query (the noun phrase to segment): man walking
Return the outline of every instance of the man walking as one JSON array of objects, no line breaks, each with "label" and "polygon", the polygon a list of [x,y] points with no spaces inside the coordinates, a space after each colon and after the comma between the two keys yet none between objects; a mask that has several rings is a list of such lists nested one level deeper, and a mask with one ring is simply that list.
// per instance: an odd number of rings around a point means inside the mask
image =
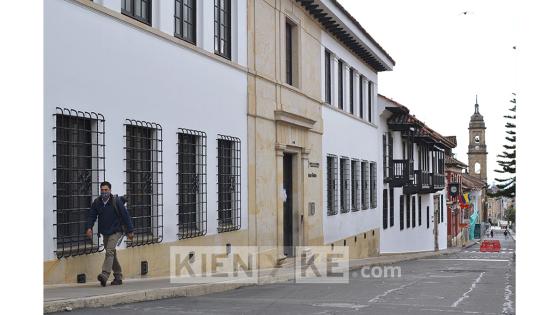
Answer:
[{"label": "man walking", "polygon": [[99,219],[98,226],[98,230],[103,236],[103,242],[106,253],[104,262],[102,266],[102,272],[97,278],[101,285],[105,287],[112,270],[114,278],[110,285],[122,285],[122,270],[117,258],[116,247],[125,232],[130,241],[133,237],[133,228],[130,216],[122,201],[111,194],[111,184],[105,181],[100,184],[101,196],[95,199],[89,211],[86,234],[89,238],[93,237],[92,229],[98,217]]}]

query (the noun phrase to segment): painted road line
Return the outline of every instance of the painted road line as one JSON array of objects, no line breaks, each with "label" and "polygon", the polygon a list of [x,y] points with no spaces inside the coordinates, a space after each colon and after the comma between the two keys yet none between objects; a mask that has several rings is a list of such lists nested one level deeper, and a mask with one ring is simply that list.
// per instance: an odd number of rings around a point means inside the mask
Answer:
[{"label": "painted road line", "polygon": [[418,282],[418,280],[411,282],[400,286],[396,288],[390,289],[381,294],[378,295],[368,301],[368,303],[375,303],[379,301],[382,298],[386,296],[390,293],[401,290]]},{"label": "painted road line", "polygon": [[439,261],[479,261],[498,262],[507,262],[510,260],[504,259],[489,259],[475,258],[477,259],[461,258],[454,259],[448,258],[444,258],[436,259],[438,258],[431,259],[425,258],[427,259],[418,259],[420,260]]},{"label": "painted road line", "polygon": [[469,297],[469,293],[471,293],[480,281],[485,272],[481,272],[477,279],[472,283],[470,289],[465,292],[462,296],[451,305],[451,307],[457,307],[458,304],[464,300]]}]

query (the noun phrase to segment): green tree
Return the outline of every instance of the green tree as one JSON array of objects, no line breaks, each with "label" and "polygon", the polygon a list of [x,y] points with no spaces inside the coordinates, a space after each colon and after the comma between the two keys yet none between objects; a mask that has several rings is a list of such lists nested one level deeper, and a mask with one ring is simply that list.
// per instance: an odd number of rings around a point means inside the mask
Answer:
[{"label": "green tree", "polygon": [[499,189],[494,193],[488,193],[492,197],[504,196],[507,197],[514,198],[516,194],[516,126],[515,122],[516,118],[516,94],[512,93],[514,98],[509,102],[513,104],[513,107],[509,109],[510,113],[507,115],[503,116],[506,120],[506,137],[505,135],[506,142],[503,146],[505,150],[501,154],[497,155],[498,159],[498,163],[502,170],[495,170],[495,172],[502,174],[499,178],[494,179],[499,183],[495,186]]},{"label": "green tree", "polygon": [[514,207],[510,207],[510,208],[506,210],[505,215],[505,219],[510,222],[515,223],[515,209]]}]

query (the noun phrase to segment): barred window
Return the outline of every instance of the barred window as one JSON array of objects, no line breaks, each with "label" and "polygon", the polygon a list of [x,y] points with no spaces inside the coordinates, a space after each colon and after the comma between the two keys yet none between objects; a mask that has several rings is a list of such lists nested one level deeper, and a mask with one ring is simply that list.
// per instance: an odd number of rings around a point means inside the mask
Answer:
[{"label": "barred window", "polygon": [[137,20],[147,25],[151,25],[152,5],[152,0],[121,0],[121,13]]},{"label": "barred window", "polygon": [[400,230],[403,230],[405,225],[404,224],[404,203],[405,203],[404,199],[404,195],[400,195],[400,211],[399,215],[400,223]]},{"label": "barred window", "polygon": [[412,220],[412,226],[413,228],[416,227],[416,197],[414,196],[412,196],[412,204],[411,208]]},{"label": "barred window", "polygon": [[411,197],[412,196],[408,195],[406,197],[406,227],[409,228],[410,228],[411,224]]},{"label": "barred window", "polygon": [[361,184],[360,181],[360,162],[352,159],[351,164],[352,186],[352,193],[351,197],[352,201],[352,206],[351,210],[354,211],[358,211],[360,208],[360,188]]},{"label": "barred window", "polygon": [[337,157],[332,155],[328,155],[327,158],[327,215],[334,215],[338,213],[337,186],[338,181],[337,176],[338,172],[337,167],[338,164]]},{"label": "barred window", "polygon": [[369,176],[370,182],[370,204],[371,208],[377,208],[377,167],[376,162],[370,162],[370,178]]},{"label": "barred window", "polygon": [[421,210],[422,208],[421,203],[421,196],[418,196],[418,226],[421,226],[422,224],[422,215]]},{"label": "barred window", "polygon": [[218,233],[237,230],[241,228],[241,174],[240,139],[235,137],[226,136],[222,135],[218,135],[217,144],[218,159],[217,163],[218,173]]},{"label": "barred window", "polygon": [[125,124],[126,132],[125,139],[126,189],[128,210],[130,214],[135,231],[133,241],[126,240],[127,246],[137,246],[162,242],[163,228],[162,151],[162,129],[159,124],[142,121],[127,119]]},{"label": "barred window", "polygon": [[196,45],[196,0],[175,0],[175,36]]},{"label": "barred window", "polygon": [[394,190],[392,187],[390,190],[390,225],[391,227],[394,226]]},{"label": "barred window", "polygon": [[384,189],[383,192],[383,228],[386,229],[388,228],[388,198],[387,193],[388,195],[387,189]]},{"label": "barred window", "polygon": [[440,201],[441,205],[440,210],[441,213],[440,218],[440,222],[444,223],[444,212],[445,214],[444,207],[444,196],[442,195],[440,195]]},{"label": "barred window", "polygon": [[369,195],[370,193],[369,180],[370,182],[369,173],[369,162],[365,161],[361,161],[361,198],[362,210],[365,210],[370,208],[370,204],[369,203],[370,199]]},{"label": "barred window", "polygon": [[59,258],[94,253],[103,249],[95,230],[93,239],[86,238],[85,233],[88,215],[93,199],[99,195],[99,184],[105,180],[105,121],[103,115],[96,113],[83,112],[70,109],[57,107],[54,115],[55,133],[55,169],[55,182],[56,220],[54,226],[56,233],[56,246],[55,255]]},{"label": "barred window", "polygon": [[350,180],[350,162],[348,158],[340,157],[340,187],[341,209],[341,213],[346,213],[350,211]]},{"label": "barred window", "polygon": [[215,53],[227,59],[231,59],[231,0],[214,0],[214,45]]},{"label": "barred window", "polygon": [[180,128],[177,134],[178,136],[178,238],[182,239],[205,235],[207,230],[207,186],[206,177],[207,171],[206,148],[206,135],[204,132]]}]

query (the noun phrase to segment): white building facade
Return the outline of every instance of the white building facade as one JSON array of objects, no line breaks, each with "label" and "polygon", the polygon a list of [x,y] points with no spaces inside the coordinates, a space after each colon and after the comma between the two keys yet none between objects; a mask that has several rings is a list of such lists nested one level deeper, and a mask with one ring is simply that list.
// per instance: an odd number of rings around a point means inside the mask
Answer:
[{"label": "white building facade", "polygon": [[[190,1],[44,0],[45,28],[44,177],[44,261],[51,266],[62,264],[68,269],[71,259],[102,251],[102,241],[95,236],[92,242],[84,236],[87,207],[99,193],[99,183],[105,180],[111,182],[113,193],[127,196],[128,206],[136,231],[133,241],[120,244],[120,249],[135,250],[133,255],[150,257],[149,248],[183,240],[205,239],[205,244],[242,243],[247,226],[247,117],[247,41],[246,0]],[[71,276],[58,268],[58,272],[45,272],[45,283],[55,283]]]},{"label": "white building facade", "polygon": [[322,107],[323,129],[322,145],[323,155],[323,227],[324,243],[350,246],[351,257],[365,257],[379,254],[379,237],[382,182],[380,175],[382,170],[381,133],[379,125],[379,111],[377,98],[378,72],[392,70],[395,61],[334,1],[322,1],[321,8],[326,12],[332,13],[338,26],[353,36],[370,57],[377,59],[378,64],[373,64],[366,59],[357,56],[354,45],[343,44],[336,35],[323,29],[321,33],[322,55],[322,75],[323,79],[322,94],[324,103]]},{"label": "white building facade", "polygon": [[441,250],[447,248],[447,228],[446,193],[444,163],[445,149],[455,146],[451,142],[434,131],[412,116],[406,107],[380,95],[379,100],[382,110],[380,124],[380,129],[382,133],[382,170],[381,241],[380,248],[382,254]]}]

